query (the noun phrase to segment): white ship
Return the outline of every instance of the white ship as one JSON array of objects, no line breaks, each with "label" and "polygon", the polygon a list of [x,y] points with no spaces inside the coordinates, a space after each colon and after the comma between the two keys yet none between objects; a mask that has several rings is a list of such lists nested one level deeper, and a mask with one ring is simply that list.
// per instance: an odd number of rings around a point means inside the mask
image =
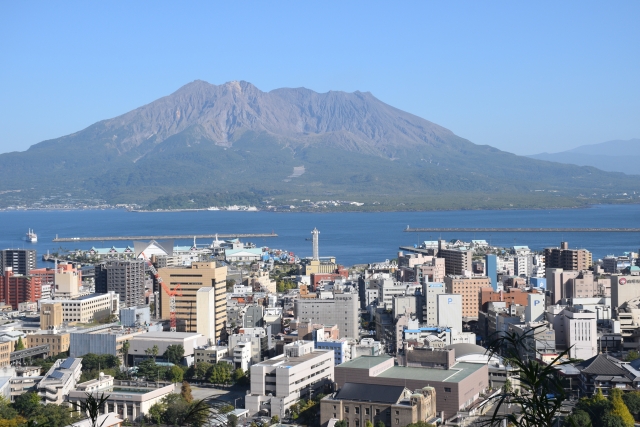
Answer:
[{"label": "white ship", "polygon": [[31,229],[30,228],[26,234],[25,239],[26,240],[29,242],[36,243],[37,241],[37,234]]}]

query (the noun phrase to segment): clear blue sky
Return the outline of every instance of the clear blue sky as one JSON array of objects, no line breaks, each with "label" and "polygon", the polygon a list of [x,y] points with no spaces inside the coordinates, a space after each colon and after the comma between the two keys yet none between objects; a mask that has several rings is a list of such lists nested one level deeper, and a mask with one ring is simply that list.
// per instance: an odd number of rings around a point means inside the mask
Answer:
[{"label": "clear blue sky", "polygon": [[385,102],[439,124],[476,143],[487,144],[519,154],[560,151],[582,145],[617,139],[640,138],[640,1],[599,2],[377,2],[373,1],[273,2],[159,2],[153,1],[53,2],[7,1],[0,3],[0,152],[24,150],[34,143],[72,133],[102,119],[111,118],[159,98],[198,78],[218,85],[231,80],[248,80],[264,91],[280,87],[305,87],[321,92],[330,90],[369,91]]}]

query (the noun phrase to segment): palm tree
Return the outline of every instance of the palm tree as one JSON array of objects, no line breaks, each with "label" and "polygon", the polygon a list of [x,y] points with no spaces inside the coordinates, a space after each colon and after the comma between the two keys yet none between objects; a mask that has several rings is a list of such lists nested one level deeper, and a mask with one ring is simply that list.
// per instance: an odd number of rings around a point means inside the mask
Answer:
[{"label": "palm tree", "polygon": [[197,427],[202,426],[207,420],[211,412],[211,409],[204,400],[196,400],[191,403],[182,420],[182,425]]},{"label": "palm tree", "polygon": [[129,341],[124,341],[120,350],[121,355],[122,353],[124,364],[124,366],[127,367],[128,352],[130,347],[130,345]]},{"label": "palm tree", "polygon": [[73,403],[74,408],[83,414],[88,416],[91,422],[91,427],[102,427],[102,425],[106,420],[106,416],[100,425],[97,423],[100,416],[101,409],[103,409],[110,395],[105,396],[103,392],[100,396],[94,396],[90,393],[86,393],[86,399]]}]

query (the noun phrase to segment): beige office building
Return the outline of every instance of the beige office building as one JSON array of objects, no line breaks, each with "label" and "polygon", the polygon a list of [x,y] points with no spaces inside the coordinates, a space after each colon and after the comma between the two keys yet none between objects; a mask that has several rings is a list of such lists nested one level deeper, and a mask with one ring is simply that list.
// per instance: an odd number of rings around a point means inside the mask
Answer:
[{"label": "beige office building", "polygon": [[462,296],[462,316],[464,320],[477,319],[480,305],[480,289],[491,286],[490,279],[487,277],[474,277],[452,276],[447,276],[445,279],[445,289],[446,293],[454,294],[458,294]]},{"label": "beige office building", "polygon": [[50,302],[48,303],[42,303],[40,311],[40,328],[43,330],[48,330],[52,328],[57,328],[61,326],[63,322],[63,308],[61,303],[57,302]]},{"label": "beige office building", "polygon": [[56,333],[52,330],[41,330],[35,333],[27,335],[26,340],[26,347],[30,348],[42,345],[49,345],[49,349],[48,356],[51,357],[57,356],[59,353],[68,351],[70,346],[70,333]]},{"label": "beige office building", "polygon": [[[215,319],[215,335],[218,340],[226,321],[226,285],[227,267],[217,267],[214,261],[212,262],[193,262],[190,267],[168,267],[159,269],[159,275],[165,285],[174,290],[180,285],[179,291],[175,298],[176,302],[176,317],[178,321],[178,331],[191,332],[198,332],[197,323],[198,318],[197,311],[197,292],[204,287],[210,287],[214,289],[215,295],[215,316],[210,316],[211,319]],[[160,314],[163,319],[170,319],[170,298],[162,287],[160,292]]]}]

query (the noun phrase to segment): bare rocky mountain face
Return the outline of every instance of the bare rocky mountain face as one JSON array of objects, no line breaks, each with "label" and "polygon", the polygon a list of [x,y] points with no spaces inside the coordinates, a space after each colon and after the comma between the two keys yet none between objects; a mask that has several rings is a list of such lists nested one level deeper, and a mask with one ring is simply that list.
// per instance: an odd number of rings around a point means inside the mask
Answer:
[{"label": "bare rocky mountain face", "polygon": [[174,93],[116,118],[102,122],[101,137],[112,140],[105,145],[123,154],[143,145],[149,147],[149,143],[157,144],[195,125],[200,127],[201,137],[221,146],[229,147],[247,131],[264,132],[273,136],[286,139],[289,144],[303,146],[324,143],[340,149],[391,158],[398,149],[404,150],[427,144],[436,147],[446,139],[454,136],[452,132],[435,124],[382,103],[369,93],[356,92],[351,94],[342,92],[331,92],[320,94],[307,89],[279,89],[269,92],[263,92],[250,83],[233,81],[217,86],[201,81],[195,81],[184,86]]},{"label": "bare rocky mountain face", "polygon": [[[21,196],[34,198],[55,190],[101,197],[113,203],[124,202],[146,203],[160,197],[185,199],[191,203],[202,193],[226,194],[226,200],[312,198],[320,199],[347,198],[373,202],[391,209],[572,206],[591,202],[613,192],[640,191],[640,178],[603,172],[595,168],[564,165],[517,156],[488,146],[476,145],[431,122],[383,103],[368,92],[337,92],[319,93],[303,88],[286,88],[263,92],[248,82],[229,82],[218,86],[195,80],[167,96],[117,117],[99,122],[73,134],[34,145],[26,151],[0,155],[0,191],[21,190]],[[161,205],[174,208],[171,201]]]}]

